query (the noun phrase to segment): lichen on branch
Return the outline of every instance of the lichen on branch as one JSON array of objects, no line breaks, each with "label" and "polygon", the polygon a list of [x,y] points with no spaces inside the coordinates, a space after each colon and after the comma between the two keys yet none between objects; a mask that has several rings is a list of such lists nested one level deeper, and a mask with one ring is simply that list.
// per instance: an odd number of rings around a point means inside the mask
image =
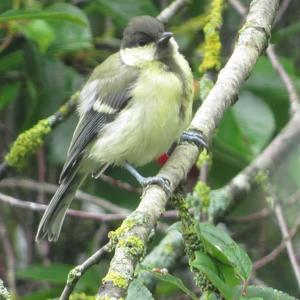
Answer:
[{"label": "lichen on branch", "polygon": [[20,134],[12,145],[9,152],[6,155],[4,159],[7,165],[16,169],[20,171],[26,167],[29,157],[39,149],[44,143],[46,138],[53,128],[63,121],[74,111],[79,97],[79,93],[75,93],[65,104],[60,107],[56,113],[52,115],[45,119],[41,120],[31,128],[25,131]]},{"label": "lichen on branch", "polygon": [[224,4],[224,0],[212,0],[208,16],[207,17],[207,22],[203,29],[205,37],[204,48],[204,58],[198,70],[202,73],[212,69],[219,70],[221,66],[220,58],[221,48],[222,47],[220,37],[219,30],[222,24],[222,12]]}]

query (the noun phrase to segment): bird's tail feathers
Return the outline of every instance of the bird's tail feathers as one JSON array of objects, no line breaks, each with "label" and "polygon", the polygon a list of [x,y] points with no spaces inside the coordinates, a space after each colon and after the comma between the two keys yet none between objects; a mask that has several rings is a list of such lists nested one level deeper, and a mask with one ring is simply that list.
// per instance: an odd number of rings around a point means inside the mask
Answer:
[{"label": "bird's tail feathers", "polygon": [[60,234],[63,222],[67,211],[75,195],[76,191],[82,183],[86,177],[86,175],[75,173],[74,175],[67,179],[62,182],[51,200],[40,222],[38,230],[36,237],[36,241],[39,241],[48,235],[48,241],[57,241]]}]

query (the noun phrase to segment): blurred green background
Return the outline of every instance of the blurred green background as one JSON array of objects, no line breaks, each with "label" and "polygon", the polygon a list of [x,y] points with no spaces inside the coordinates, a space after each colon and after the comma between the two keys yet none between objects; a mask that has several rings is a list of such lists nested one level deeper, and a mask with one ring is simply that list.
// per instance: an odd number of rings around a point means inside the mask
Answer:
[{"label": "blurred green background", "polygon": [[[94,67],[119,48],[123,28],[133,16],[146,14],[156,16],[171,1],[163,0],[76,0],[70,1],[0,0],[0,152],[1,162],[18,134],[34,125],[37,121],[52,114],[75,92],[81,87]],[[85,259],[107,241],[107,232],[116,228],[121,223],[116,221],[102,223],[91,220],[66,219],[59,242],[54,244],[43,242],[38,245],[33,241],[41,214],[0,203],[0,227],[7,231],[0,237],[0,276],[19,299],[35,300],[58,296],[65,283],[68,270]],[[214,137],[212,152],[213,161],[208,180],[212,188],[221,187],[255,158],[289,120],[289,103],[286,89],[267,58],[262,56],[239,96],[239,100],[226,114]],[[46,144],[33,156],[26,169],[21,173],[9,172],[9,178],[17,181],[21,178],[33,179],[40,184],[44,182],[56,184],[77,119],[75,112],[70,118],[58,127],[47,137]],[[203,38],[202,24],[197,18],[205,13],[209,1],[194,0],[171,20],[167,27],[174,32],[182,52],[190,63],[196,80],[200,78],[198,68],[203,56],[202,48]],[[274,28],[272,38],[281,61],[300,92],[300,22],[300,1],[293,0]],[[271,216],[256,222],[243,224],[228,223],[235,239],[245,245],[253,261],[270,252],[282,240],[275,218]],[[300,188],[299,142],[278,166],[272,179],[275,183],[278,196],[285,201]],[[287,256],[284,251],[275,261],[258,271],[257,275],[267,284],[296,296],[300,295]],[[121,207],[133,210],[138,204],[139,194],[133,191],[126,191],[106,181],[88,179],[82,189],[86,192],[104,198]],[[228,3],[224,10],[223,26],[221,30],[222,48],[222,62],[225,63],[232,50],[242,21],[240,17]],[[110,258],[109,254],[98,266],[92,268],[77,285],[76,291],[95,294],[102,276],[106,271]],[[0,191],[25,201],[48,203],[52,194],[34,191],[17,185],[9,188],[0,184]],[[233,214],[243,215],[260,210],[268,205],[259,190],[252,192]],[[155,295],[156,299],[173,299],[180,291],[164,283],[159,285]],[[105,174],[136,186],[136,182],[122,169],[114,168],[108,170]],[[82,201],[74,201],[73,208],[100,212],[105,212],[101,207]],[[294,223],[300,206],[297,202],[284,210],[290,226]],[[188,283],[187,265],[184,260],[177,267],[176,273]],[[148,251],[165,235],[165,226],[161,226],[149,244]],[[159,162],[141,168],[143,174],[152,175],[160,168]],[[300,238],[296,236],[294,245],[300,254]],[[163,225],[172,223],[175,219],[162,219]],[[195,109],[201,105],[200,100],[196,96]],[[247,7],[251,1],[242,1]],[[5,242],[9,241],[9,251]]]}]

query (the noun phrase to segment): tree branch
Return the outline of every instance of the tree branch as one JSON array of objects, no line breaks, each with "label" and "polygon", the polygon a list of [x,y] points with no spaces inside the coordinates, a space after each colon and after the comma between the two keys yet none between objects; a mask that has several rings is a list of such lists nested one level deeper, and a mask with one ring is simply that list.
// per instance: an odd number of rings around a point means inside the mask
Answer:
[{"label": "tree branch", "polygon": [[[123,220],[127,215],[128,217],[128,213],[111,214],[103,213],[96,213],[84,211],[70,209],[68,210],[67,211],[67,215],[77,218],[82,219],[89,219],[104,222]],[[21,200],[4,194],[0,192],[0,202],[8,204],[17,207],[27,209],[34,211],[45,211],[47,207],[47,205],[26,201]]]},{"label": "tree branch", "polygon": [[67,284],[66,284],[62,293],[59,299],[60,300],[68,300],[75,286],[79,279],[83,276],[86,271],[94,265],[99,263],[104,254],[110,251],[110,245],[111,244],[107,243],[90,257],[80,265],[79,265],[70,271],[68,275]]},{"label": "tree branch", "polygon": [[287,237],[283,239],[281,243],[267,255],[260,259],[255,262],[253,268],[255,270],[262,268],[264,266],[277,258],[277,257],[286,247],[286,242],[287,240],[291,240],[299,230],[300,228],[300,219],[298,219],[295,224],[295,225],[289,233]]},{"label": "tree branch", "polygon": [[180,10],[191,1],[187,0],[175,0],[167,7],[157,16],[157,19],[164,23],[168,23],[171,18]]},{"label": "tree branch", "polygon": [[[28,189],[33,191],[51,193],[49,194],[54,194],[58,187],[57,185],[44,182],[42,183],[32,180],[28,179],[12,178],[7,178],[0,181],[0,188],[21,188]],[[107,211],[118,214],[122,213],[125,214],[129,214],[130,211],[128,209],[120,207],[114,204],[103,198],[86,193],[78,190],[75,195],[75,199],[91,202],[104,209]]]},{"label": "tree branch", "polygon": [[280,204],[276,204],[275,207],[275,213],[280,229],[282,236],[285,241],[285,247],[286,247],[290,262],[291,262],[292,268],[294,272],[299,289],[300,287],[300,272],[299,265],[297,261],[296,255],[290,236],[288,229],[288,227],[284,217],[282,208]]},{"label": "tree branch", "polygon": [[[271,27],[279,2],[278,0],[263,0],[259,1],[253,1],[250,10],[247,20],[241,32],[232,55],[226,65],[220,73],[216,83],[201,107],[197,112],[191,124],[191,128],[199,131],[203,133],[207,139],[210,139],[214,131],[218,125],[226,109],[235,102],[240,88],[249,75],[262,51],[266,48]],[[168,199],[167,196],[161,188],[157,186],[151,186],[144,191],[141,201],[137,209],[125,220],[115,236],[117,243],[114,256],[111,262],[107,276],[103,280],[103,284],[100,289],[98,299],[104,299],[109,296],[112,299],[117,299],[123,297],[126,293],[129,283],[132,279],[135,267],[142,253],[139,251],[132,255],[128,246],[126,246],[126,240],[133,237],[139,241],[139,248],[143,248],[148,239],[150,233],[164,209]],[[183,144],[176,147],[173,153],[159,174],[168,178],[171,184],[172,190],[176,188],[180,181],[184,179],[199,155],[199,149],[195,146],[191,144]]]}]

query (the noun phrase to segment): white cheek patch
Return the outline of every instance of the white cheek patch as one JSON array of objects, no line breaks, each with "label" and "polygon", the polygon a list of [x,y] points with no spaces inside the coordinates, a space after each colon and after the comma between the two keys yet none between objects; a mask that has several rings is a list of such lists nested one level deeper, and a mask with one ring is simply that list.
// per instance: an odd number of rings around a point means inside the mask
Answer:
[{"label": "white cheek patch", "polygon": [[156,48],[153,42],[151,44],[143,46],[144,47],[138,47],[122,49],[120,51],[121,56],[122,60],[126,65],[135,66],[151,61],[155,60],[155,56]]},{"label": "white cheek patch", "polygon": [[173,49],[173,51],[177,51],[179,47],[176,41],[172,36],[169,42],[171,45]]}]

